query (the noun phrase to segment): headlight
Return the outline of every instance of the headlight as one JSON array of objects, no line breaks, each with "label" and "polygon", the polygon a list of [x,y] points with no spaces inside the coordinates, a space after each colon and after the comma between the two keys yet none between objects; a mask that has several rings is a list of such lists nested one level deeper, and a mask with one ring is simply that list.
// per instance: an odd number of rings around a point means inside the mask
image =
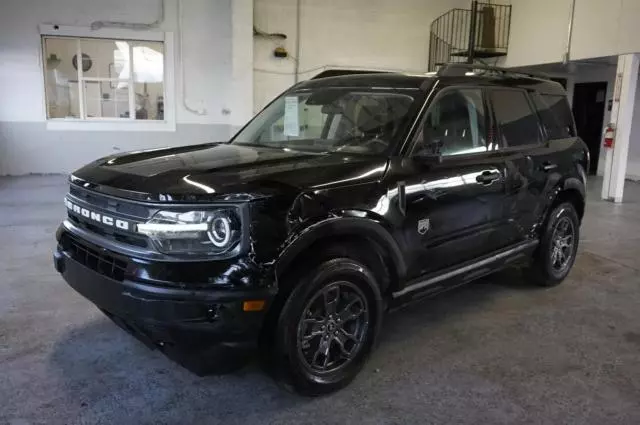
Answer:
[{"label": "headlight", "polygon": [[208,211],[188,211],[184,212],[166,211],[159,211],[148,222],[137,225],[137,231],[149,237],[159,251],[168,254],[220,255],[229,252],[239,244],[241,235],[241,222],[237,210],[233,208],[224,208]]}]

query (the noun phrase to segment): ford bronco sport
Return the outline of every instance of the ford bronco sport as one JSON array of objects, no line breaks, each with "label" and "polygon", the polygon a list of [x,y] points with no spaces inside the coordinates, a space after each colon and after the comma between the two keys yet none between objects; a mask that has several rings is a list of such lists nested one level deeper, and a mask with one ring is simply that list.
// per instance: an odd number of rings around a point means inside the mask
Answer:
[{"label": "ford bronco sport", "polygon": [[314,395],[337,390],[353,379],[373,350],[385,310],[440,292],[509,266],[526,267],[525,279],[543,287],[557,285],[566,277],[575,260],[584,208],[588,150],[577,135],[563,87],[552,81],[503,69],[450,63],[435,73],[417,75],[382,73],[316,78],[293,86],[265,108],[229,141],[105,156],[71,174],[66,204],[68,215],[58,230],[54,264],[66,281],[124,329],[200,375],[239,367],[254,353],[260,353],[277,379],[300,393]]}]

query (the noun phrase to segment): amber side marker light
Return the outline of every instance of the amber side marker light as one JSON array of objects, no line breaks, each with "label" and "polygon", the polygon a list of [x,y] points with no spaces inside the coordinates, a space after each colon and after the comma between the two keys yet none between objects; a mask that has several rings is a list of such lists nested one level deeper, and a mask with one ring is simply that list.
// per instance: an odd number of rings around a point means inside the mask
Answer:
[{"label": "amber side marker light", "polygon": [[250,301],[244,301],[243,304],[243,311],[248,312],[262,311],[263,310],[265,305],[265,301],[263,300],[254,300]]}]

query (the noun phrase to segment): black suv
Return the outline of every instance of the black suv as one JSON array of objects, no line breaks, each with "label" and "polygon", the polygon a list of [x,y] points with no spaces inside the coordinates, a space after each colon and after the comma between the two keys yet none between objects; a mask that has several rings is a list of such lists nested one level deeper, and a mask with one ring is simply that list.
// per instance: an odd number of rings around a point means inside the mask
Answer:
[{"label": "black suv", "polygon": [[400,305],[463,284],[508,266],[525,266],[525,278],[538,285],[553,286],[563,281],[574,263],[584,208],[588,150],[577,134],[562,85],[545,79],[495,68],[451,64],[434,73],[419,75],[381,73],[318,78],[297,84],[267,106],[230,141],[119,154],[97,160],[73,173],[65,202],[69,213],[58,231],[54,265],[68,283],[123,328],[198,374],[224,371],[242,365],[254,353],[260,353],[277,379],[303,394],[321,394],[343,387],[357,374],[374,347],[384,313]]}]

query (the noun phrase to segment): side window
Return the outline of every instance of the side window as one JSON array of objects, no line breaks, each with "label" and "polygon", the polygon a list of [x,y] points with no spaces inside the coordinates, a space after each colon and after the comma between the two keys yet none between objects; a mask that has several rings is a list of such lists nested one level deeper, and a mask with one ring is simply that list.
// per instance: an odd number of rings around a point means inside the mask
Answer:
[{"label": "side window", "polygon": [[519,146],[532,144],[541,142],[541,137],[537,115],[533,110],[525,92],[518,90],[506,90],[496,89],[491,91],[491,97],[495,114],[496,120],[501,131],[502,139],[503,144],[507,146]]},{"label": "side window", "polygon": [[565,96],[559,95],[537,94],[533,96],[534,102],[542,123],[550,140],[574,137],[575,133],[572,114]]},{"label": "side window", "polygon": [[420,152],[439,153],[445,156],[485,152],[495,147],[487,145],[486,132],[486,118],[481,89],[452,89],[444,92],[431,104],[425,117],[415,145],[412,154],[416,154]]}]

